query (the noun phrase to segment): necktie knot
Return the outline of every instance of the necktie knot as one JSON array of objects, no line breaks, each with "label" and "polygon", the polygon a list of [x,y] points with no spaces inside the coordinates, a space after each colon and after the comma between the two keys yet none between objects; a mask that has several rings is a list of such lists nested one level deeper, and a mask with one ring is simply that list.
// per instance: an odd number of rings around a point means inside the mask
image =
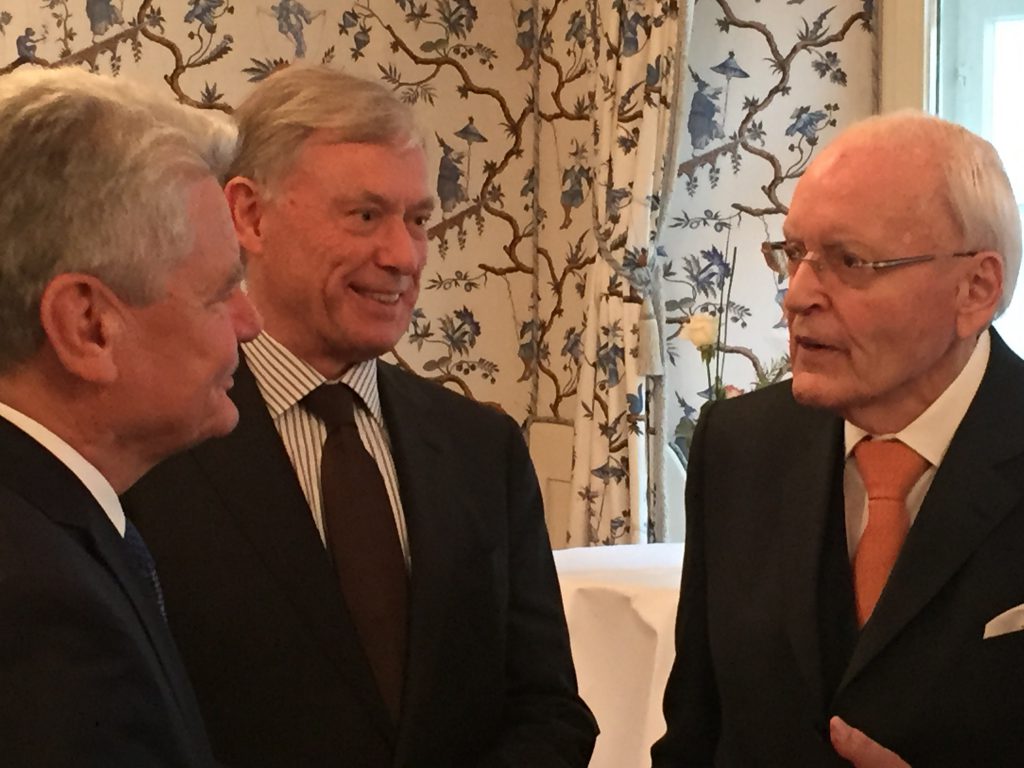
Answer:
[{"label": "necktie knot", "polygon": [[305,396],[301,402],[308,410],[324,422],[329,431],[354,425],[354,394],[350,387],[344,384],[336,383],[326,383],[320,385]]},{"label": "necktie knot", "polygon": [[903,502],[917,481],[929,466],[928,462],[915,451],[904,443],[896,440],[875,440],[867,438],[857,444],[854,449],[855,459],[869,500],[886,499]]}]

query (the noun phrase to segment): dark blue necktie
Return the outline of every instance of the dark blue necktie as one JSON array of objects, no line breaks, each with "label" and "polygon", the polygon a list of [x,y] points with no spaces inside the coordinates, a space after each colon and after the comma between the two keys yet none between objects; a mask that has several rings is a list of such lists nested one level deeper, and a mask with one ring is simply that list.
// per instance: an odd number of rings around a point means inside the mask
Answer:
[{"label": "dark blue necktie", "polygon": [[153,558],[140,533],[134,524],[127,517],[124,540],[133,566],[144,582],[149,585],[155,598],[161,614],[166,622],[167,619],[163,595]]}]

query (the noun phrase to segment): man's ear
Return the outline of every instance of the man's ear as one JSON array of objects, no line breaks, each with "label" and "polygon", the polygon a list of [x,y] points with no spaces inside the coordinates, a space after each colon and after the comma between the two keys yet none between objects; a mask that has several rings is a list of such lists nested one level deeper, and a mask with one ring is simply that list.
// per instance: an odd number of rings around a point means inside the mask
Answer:
[{"label": "man's ear", "polygon": [[264,203],[259,186],[256,182],[246,177],[236,176],[225,185],[224,192],[233,221],[237,238],[242,249],[250,254],[259,254],[262,249],[262,232],[261,227]]},{"label": "man's ear", "polygon": [[124,330],[124,315],[120,302],[109,288],[98,279],[90,275],[75,273],[65,273],[57,276],[44,288],[40,304],[40,321],[47,340],[57,358],[67,371],[84,380],[97,383],[110,383],[116,380],[118,372],[114,352],[114,343]]},{"label": "man's ear", "polygon": [[990,324],[998,308],[1002,296],[1004,271],[1003,257],[995,251],[979,251],[974,257],[964,257],[969,260],[970,268],[965,270],[963,279],[958,289],[958,303],[957,326],[961,338],[976,336]]}]

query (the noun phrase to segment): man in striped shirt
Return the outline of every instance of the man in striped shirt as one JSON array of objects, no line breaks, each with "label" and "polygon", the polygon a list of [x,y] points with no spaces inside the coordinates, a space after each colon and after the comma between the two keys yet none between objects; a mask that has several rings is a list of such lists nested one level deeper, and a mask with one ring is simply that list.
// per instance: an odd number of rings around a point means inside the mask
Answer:
[{"label": "man in striped shirt", "polygon": [[[192,677],[218,759],[229,766],[513,766],[581,768],[588,763],[597,732],[592,716],[578,696],[560,597],[533,469],[516,423],[499,413],[378,360],[408,329],[427,255],[427,223],[435,202],[428,186],[424,150],[409,109],[382,86],[324,68],[289,68],[261,83],[237,111],[242,145],[225,191],[248,267],[248,293],[265,319],[265,332],[245,346],[233,396],[241,414],[239,430],[158,468],[126,499],[159,564],[170,622]],[[344,393],[347,426],[335,426],[314,404],[322,392]],[[367,467],[339,485],[332,478],[364,460]],[[359,440],[338,452],[342,434],[353,425]],[[362,536],[382,519],[384,531],[364,545]]]}]

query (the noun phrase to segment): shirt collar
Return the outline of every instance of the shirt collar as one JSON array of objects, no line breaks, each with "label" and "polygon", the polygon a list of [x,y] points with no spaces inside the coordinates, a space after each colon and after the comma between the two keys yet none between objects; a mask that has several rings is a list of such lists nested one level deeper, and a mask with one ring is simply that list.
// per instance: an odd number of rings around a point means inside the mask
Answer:
[{"label": "shirt collar", "polygon": [[[299,403],[308,393],[328,380],[311,365],[297,356],[266,332],[261,332],[255,339],[242,345],[246,360],[271,413],[272,418],[276,419]],[[379,424],[384,425],[377,381],[377,365],[376,358],[354,364],[339,377],[330,381],[345,384],[353,390],[367,410]]]},{"label": "shirt collar", "polygon": [[11,406],[0,402],[0,416],[37,441],[40,445],[68,467],[93,496],[123,538],[125,531],[125,515],[117,495],[110,483],[97,468],[88,461],[73,447],[46,427]]},{"label": "shirt collar", "polygon": [[[873,437],[898,439],[913,449],[934,467],[940,464],[957,430],[979,387],[987,366],[990,354],[990,335],[987,331],[982,334],[963,369],[942,394],[919,416],[902,430],[892,435],[878,435]],[[859,441],[870,434],[846,420],[844,425],[846,458]]]}]

